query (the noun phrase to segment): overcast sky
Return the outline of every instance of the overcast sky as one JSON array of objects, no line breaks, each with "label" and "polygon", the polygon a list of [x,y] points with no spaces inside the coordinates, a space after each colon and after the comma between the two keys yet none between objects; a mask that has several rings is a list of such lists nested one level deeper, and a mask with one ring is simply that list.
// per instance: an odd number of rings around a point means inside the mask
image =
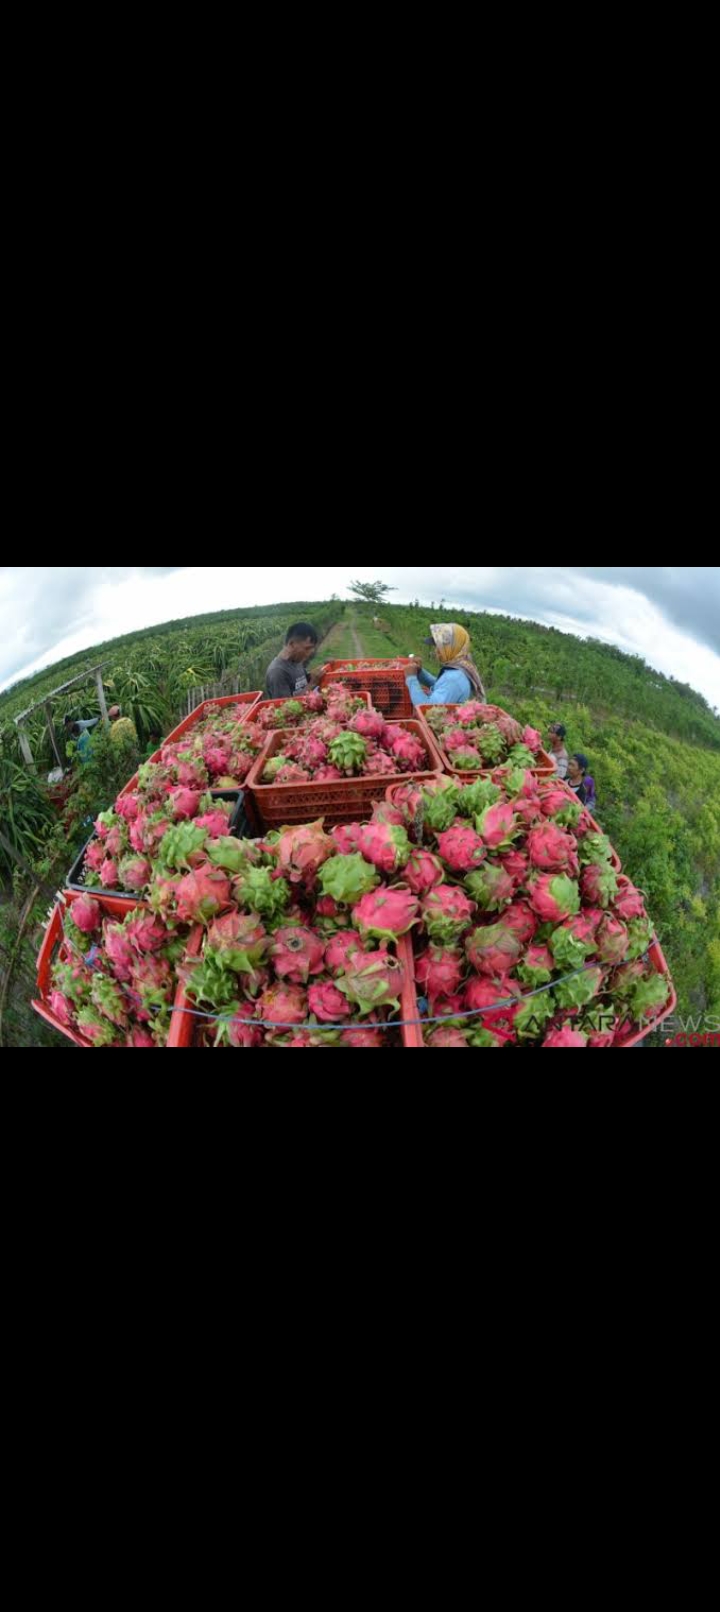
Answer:
[{"label": "overcast sky", "polygon": [[[10,567],[0,571],[0,689],[37,669],[120,634],[173,619],[216,610],[302,599],[328,599],[334,590],[346,598],[349,581],[381,579],[396,586],[391,602],[446,600],[443,619],[452,619],[452,604],[519,615],[583,636],[591,635],[643,656],[651,665],[699,689],[714,707],[720,707],[720,568],[604,568],[600,567],[460,568],[389,568],[381,565],[364,568],[121,567],[79,568]],[[475,644],[477,661],[482,668],[482,642]]]}]

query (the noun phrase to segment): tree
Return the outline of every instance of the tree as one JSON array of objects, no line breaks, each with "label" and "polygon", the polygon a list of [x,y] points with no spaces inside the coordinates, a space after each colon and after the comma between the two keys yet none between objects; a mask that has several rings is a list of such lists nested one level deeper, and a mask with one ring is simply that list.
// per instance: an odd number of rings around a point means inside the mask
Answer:
[{"label": "tree", "polygon": [[379,606],[385,602],[385,596],[391,591],[397,591],[395,588],[380,581],[373,583],[354,582],[349,585],[349,591],[355,594],[360,599],[367,603]]}]

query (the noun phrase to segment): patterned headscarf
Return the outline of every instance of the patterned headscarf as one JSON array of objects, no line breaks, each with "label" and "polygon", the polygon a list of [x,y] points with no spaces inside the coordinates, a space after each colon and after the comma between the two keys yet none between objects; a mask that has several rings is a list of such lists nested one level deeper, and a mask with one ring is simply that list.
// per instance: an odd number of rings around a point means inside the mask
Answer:
[{"label": "patterned headscarf", "polygon": [[460,669],[468,678],[476,695],[485,701],[485,692],[480,675],[471,657],[469,633],[461,626],[453,623],[431,625],[430,631],[442,668]]}]

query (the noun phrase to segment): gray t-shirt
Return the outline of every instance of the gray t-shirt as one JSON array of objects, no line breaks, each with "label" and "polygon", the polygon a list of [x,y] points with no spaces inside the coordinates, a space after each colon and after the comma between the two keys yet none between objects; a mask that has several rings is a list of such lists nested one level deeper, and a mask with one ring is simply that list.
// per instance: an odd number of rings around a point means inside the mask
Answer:
[{"label": "gray t-shirt", "polygon": [[266,670],[265,698],[284,699],[295,697],[306,693],[308,689],[308,678],[305,664],[288,660],[278,655]]}]

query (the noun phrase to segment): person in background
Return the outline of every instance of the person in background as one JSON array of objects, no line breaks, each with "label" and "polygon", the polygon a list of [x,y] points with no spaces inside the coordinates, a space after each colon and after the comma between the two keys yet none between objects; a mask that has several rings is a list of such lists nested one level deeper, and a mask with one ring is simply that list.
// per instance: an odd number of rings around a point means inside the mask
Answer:
[{"label": "person in background", "polygon": [[75,740],[78,757],[83,764],[89,760],[90,750],[90,731],[100,719],[90,722],[85,722],[78,720],[69,724],[65,722],[65,731]]},{"label": "person in background", "polygon": [[64,727],[65,735],[75,736],[75,728],[80,732],[89,732],[101,721],[100,716],[93,719],[76,719],[67,714],[64,719]]},{"label": "person in background", "polygon": [[287,699],[305,694],[309,687],[317,684],[324,668],[308,677],[307,666],[316,650],[318,642],[318,631],[308,622],[298,622],[289,628],[286,634],[285,646],[267,669],[265,683],[264,697],[271,699]]},{"label": "person in background", "polygon": [[569,758],[567,777],[567,781],[570,787],[576,794],[582,805],[586,805],[591,812],[596,805],[595,787],[594,780],[588,771],[589,765],[588,758],[582,753],[577,753]]},{"label": "person in background", "polygon": [[485,700],[485,692],[480,675],[472,659],[470,637],[466,630],[457,623],[431,625],[431,636],[424,641],[433,647],[441,669],[437,678],[420,666],[417,675],[411,674],[405,678],[413,705],[430,704],[463,704],[472,699]]},{"label": "person in background", "polygon": [[561,779],[566,779],[568,772],[568,754],[565,746],[566,728],[560,723],[550,724],[549,733],[549,745],[551,754],[555,764],[555,769]]}]

